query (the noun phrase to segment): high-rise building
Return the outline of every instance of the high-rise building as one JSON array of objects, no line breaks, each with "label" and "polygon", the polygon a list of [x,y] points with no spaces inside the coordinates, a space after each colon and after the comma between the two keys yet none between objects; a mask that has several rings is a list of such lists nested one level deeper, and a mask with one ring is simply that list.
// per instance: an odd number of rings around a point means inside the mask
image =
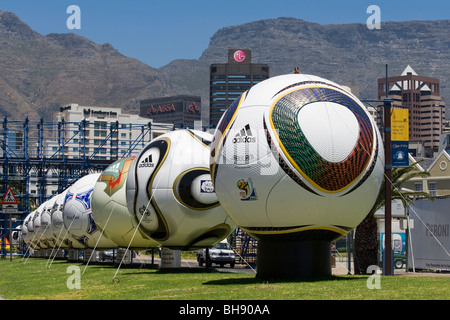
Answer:
[{"label": "high-rise building", "polygon": [[[120,108],[113,108],[93,106],[83,106],[73,103],[61,107],[59,112],[55,114],[53,122],[46,122],[41,125],[45,128],[45,135],[39,140],[33,137],[36,133],[30,134],[29,143],[28,154],[36,161],[42,157],[56,162],[64,156],[68,161],[88,158],[90,162],[104,162],[105,166],[125,156],[135,156],[153,139],[172,130],[171,124],[155,123],[150,119],[141,117],[135,114],[124,114]],[[44,190],[44,196],[50,196],[58,190],[62,173],[56,168],[57,164],[49,165],[44,173],[39,173],[39,165],[33,165],[30,171],[29,192],[30,196],[36,196]],[[23,146],[25,142],[21,139],[16,139],[13,144]],[[45,189],[40,188],[45,183]],[[22,156],[18,153],[14,155]]]},{"label": "high-rise building", "polygon": [[[441,134],[445,125],[445,103],[442,101],[440,93],[440,80],[435,78],[420,76],[408,65],[401,75],[388,78],[389,98],[393,99],[393,106],[401,107],[405,107],[409,109],[409,140],[422,142],[424,147],[426,156],[431,157],[438,152],[440,139]],[[382,78],[378,80],[378,99],[382,99],[386,98],[386,79]],[[383,118],[383,109],[380,105],[378,108],[379,114],[379,123]]]},{"label": "high-rise building", "polygon": [[269,66],[266,64],[255,64],[251,62],[251,51],[244,49],[228,49],[228,62],[211,64],[210,69],[210,125],[215,126],[217,125],[222,115],[229,105],[244,92],[249,89],[254,85],[264,80],[269,78]]},{"label": "high-rise building", "polygon": [[[155,124],[151,119],[140,117],[134,114],[124,114],[120,108],[111,108],[92,106],[82,106],[73,103],[61,107],[59,112],[54,117],[56,121],[60,122],[64,119],[65,127],[64,134],[65,138],[69,140],[66,144],[64,150],[65,156],[71,159],[76,159],[80,158],[85,154],[89,155],[95,160],[109,160],[123,157],[136,142],[140,139],[140,146],[142,147],[156,137],[171,130],[171,125],[161,123]],[[58,151],[59,142],[55,139],[49,141],[46,147],[45,154],[49,156]],[[148,135],[142,136],[142,128],[150,128],[148,124],[152,125]],[[134,147],[134,155],[138,154],[140,148]]]},{"label": "high-rise building", "polygon": [[197,122],[201,126],[201,96],[185,95],[177,95],[175,96],[143,99],[139,100],[140,116],[144,118],[150,118],[156,123],[168,123],[185,127],[194,128]]}]

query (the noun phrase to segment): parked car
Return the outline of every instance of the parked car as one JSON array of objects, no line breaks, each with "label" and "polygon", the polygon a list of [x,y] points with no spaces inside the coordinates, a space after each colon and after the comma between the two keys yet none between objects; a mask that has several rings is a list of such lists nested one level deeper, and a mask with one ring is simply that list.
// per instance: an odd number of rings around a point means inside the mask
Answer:
[{"label": "parked car", "polygon": [[109,260],[114,261],[114,250],[108,250],[106,251],[100,251],[99,254],[99,259],[100,261],[104,261]]},{"label": "parked car", "polygon": [[206,254],[207,250],[209,253],[209,263],[208,267],[214,264],[220,265],[222,268],[225,264],[229,264],[232,269],[235,265],[235,254],[231,247],[225,239],[208,250],[204,249],[197,251],[197,260],[200,267],[207,263]]}]

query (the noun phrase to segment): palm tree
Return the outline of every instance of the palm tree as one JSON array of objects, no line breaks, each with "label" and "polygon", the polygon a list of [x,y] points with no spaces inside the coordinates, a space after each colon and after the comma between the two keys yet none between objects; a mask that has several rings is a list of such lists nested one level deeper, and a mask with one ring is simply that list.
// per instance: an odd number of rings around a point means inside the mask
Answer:
[{"label": "palm tree", "polygon": [[[355,274],[366,274],[367,268],[372,265],[377,265],[378,261],[377,223],[374,214],[380,208],[385,205],[385,183],[383,182],[375,203],[367,216],[357,227],[355,233],[355,240],[354,244],[355,252],[355,260],[354,262]],[[392,168],[391,176],[392,200],[399,199],[405,207],[414,203],[414,197],[424,197],[430,199],[435,199],[427,193],[423,192],[402,189],[402,185],[413,178],[419,177],[430,176],[428,172],[417,171],[414,166],[419,162],[415,162],[408,167],[402,168]]]}]

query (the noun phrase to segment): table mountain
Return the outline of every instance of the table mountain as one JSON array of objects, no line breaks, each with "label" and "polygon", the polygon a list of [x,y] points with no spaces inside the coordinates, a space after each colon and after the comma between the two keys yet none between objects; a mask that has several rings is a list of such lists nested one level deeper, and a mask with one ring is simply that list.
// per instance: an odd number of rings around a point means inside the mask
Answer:
[{"label": "table mountain", "polygon": [[198,60],[176,60],[161,68],[155,69],[137,60],[124,56],[109,44],[100,45],[73,33],[41,35],[33,30],[12,13],[0,11],[0,114],[15,119],[44,117],[48,121],[61,105],[72,103],[110,107],[121,107],[126,111],[138,114],[135,99],[141,97],[158,97],[176,94],[194,94],[202,96],[202,106],[206,112],[209,104],[209,64],[226,62],[228,48],[241,48],[252,49],[252,62],[269,64],[272,76],[292,72],[295,66],[300,67],[301,72],[318,75],[345,85],[357,87],[361,98],[377,98],[377,79],[385,76],[385,64],[389,64],[389,76],[398,75],[409,65],[420,75],[439,78],[441,82],[441,93],[448,106],[450,97],[450,20],[433,21],[382,22],[381,29],[369,30],[365,24],[322,25],[292,18],[269,19],[223,28],[213,34],[209,45]]},{"label": "table mountain", "polygon": [[420,75],[438,78],[441,80],[441,94],[450,105],[450,20],[436,21],[383,22],[380,29],[369,30],[365,24],[322,25],[292,18],[279,18],[253,22],[241,25],[222,28],[212,36],[209,47],[205,50],[199,60],[205,64],[221,62],[226,62],[228,48],[247,48],[252,50],[252,62],[269,64],[271,76],[292,72],[295,66],[300,67],[300,72],[314,74],[344,84],[359,87],[360,98],[377,98],[377,79],[385,76],[385,65],[389,64],[389,76],[400,75],[409,64]]},{"label": "table mountain", "polygon": [[0,115],[15,119],[23,119],[26,115],[33,119],[43,116],[47,120],[51,120],[54,112],[59,110],[60,106],[68,103],[112,107],[132,108],[134,104],[132,100],[140,96],[156,97],[175,93],[164,73],[137,60],[122,55],[109,44],[100,45],[76,34],[51,34],[43,36],[32,30],[13,13],[0,11]]}]

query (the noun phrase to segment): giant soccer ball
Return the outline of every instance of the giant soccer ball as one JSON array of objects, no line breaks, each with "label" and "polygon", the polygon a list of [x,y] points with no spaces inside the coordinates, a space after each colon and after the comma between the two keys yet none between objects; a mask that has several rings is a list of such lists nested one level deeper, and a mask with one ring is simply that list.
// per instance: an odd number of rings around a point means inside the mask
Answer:
[{"label": "giant soccer ball", "polygon": [[56,200],[56,196],[55,196],[46,201],[43,207],[43,209],[41,213],[41,224],[42,234],[41,241],[45,243],[46,243],[48,248],[52,248],[56,245],[56,240],[54,236],[53,235],[53,227],[51,221],[51,211],[52,213],[53,206]]},{"label": "giant soccer ball", "polygon": [[72,248],[72,243],[77,243],[77,240],[72,237],[67,229],[65,228],[64,223],[63,211],[66,195],[69,189],[70,188],[66,188],[61,194],[55,195],[55,201],[51,210],[51,222],[52,226],[53,234],[57,247],[65,249]]},{"label": "giant soccer ball", "polygon": [[49,248],[49,244],[45,241],[44,240],[44,231],[47,231],[42,227],[41,222],[41,216],[47,202],[43,202],[31,215],[33,229],[34,235],[33,233],[32,243],[34,248],[46,249]]},{"label": "giant soccer ball", "polygon": [[27,247],[29,242],[28,237],[29,233],[28,232],[28,228],[25,223],[25,219],[21,226],[22,239],[26,246],[27,244]]},{"label": "giant soccer ball", "polygon": [[358,225],[370,211],[377,197],[383,178],[384,153],[379,132],[372,118],[362,103],[352,94],[333,82],[314,76],[299,74],[292,74],[274,77],[257,84],[230,105],[219,122],[211,149],[211,175],[219,201],[238,226],[257,239],[275,241],[333,241],[343,236]]},{"label": "giant soccer ball", "polygon": [[81,178],[72,185],[68,190],[65,196],[63,211],[63,219],[65,228],[67,229],[69,233],[76,241],[72,242],[70,247],[76,249],[81,249],[85,248],[94,249],[107,249],[116,248],[117,245],[105,237],[97,227],[92,215],[91,203],[93,188],[100,175],[99,173],[97,174],[89,174]]},{"label": "giant soccer ball", "polygon": [[130,168],[127,180],[127,203],[129,212],[135,216],[142,234],[158,242],[163,246],[172,249],[187,250],[212,246],[228,236],[235,228],[234,222],[229,218],[219,202],[212,186],[209,168],[209,146],[213,136],[209,133],[193,130],[176,130],[160,136],[150,142],[134,160]]},{"label": "giant soccer ball", "polygon": [[137,249],[158,247],[160,244],[148,237],[144,237],[137,229],[138,223],[135,216],[130,214],[127,207],[126,194],[126,181],[131,164],[135,157],[133,156],[116,161],[105,169],[100,176],[95,184],[92,196],[92,213],[95,221],[98,227],[103,230],[105,236],[114,242],[120,247]]},{"label": "giant soccer ball", "polygon": [[34,211],[33,211],[25,217],[22,228],[23,235],[23,239],[26,245],[34,249],[32,241],[34,236],[34,228],[32,218],[33,214],[34,216]]}]

